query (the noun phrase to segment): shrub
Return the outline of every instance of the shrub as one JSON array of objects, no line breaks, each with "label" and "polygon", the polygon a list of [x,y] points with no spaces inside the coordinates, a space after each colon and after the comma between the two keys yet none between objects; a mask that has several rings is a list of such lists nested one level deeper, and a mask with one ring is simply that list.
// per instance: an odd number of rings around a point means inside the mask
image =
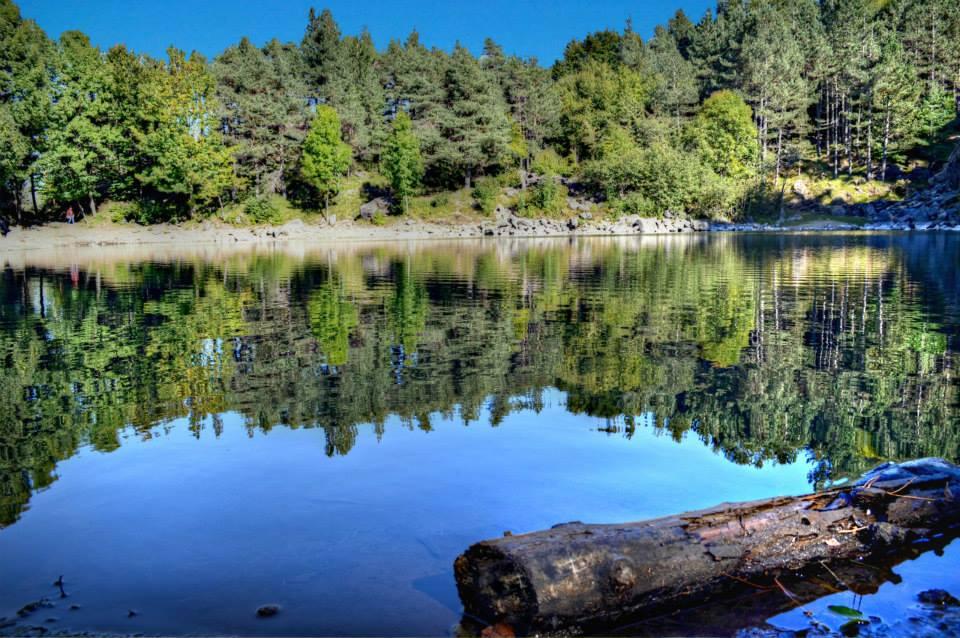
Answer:
[{"label": "shrub", "polygon": [[514,201],[513,206],[518,215],[529,217],[542,214],[551,215],[560,215],[566,211],[566,200],[568,193],[568,189],[553,179],[545,179],[526,191],[520,192]]},{"label": "shrub", "polygon": [[101,212],[106,212],[111,221],[115,223],[122,223],[126,222],[137,221],[139,216],[139,206],[134,202],[109,202],[101,208]]},{"label": "shrub", "polygon": [[564,211],[566,207],[566,198],[568,193],[566,187],[557,183],[553,178],[547,178],[542,180],[533,187],[531,194],[531,202],[534,207],[543,212],[550,214],[558,214]]},{"label": "shrub", "polygon": [[256,223],[275,223],[279,221],[281,214],[280,210],[270,198],[252,196],[244,202],[244,212],[249,219]]},{"label": "shrub", "polygon": [[531,164],[531,172],[543,175],[555,175],[570,176],[573,172],[573,162],[570,160],[561,156],[554,149],[546,149],[539,152],[535,155]]},{"label": "shrub", "polygon": [[472,192],[472,196],[474,200],[476,208],[486,215],[493,213],[497,204],[497,200],[500,190],[499,184],[495,178],[485,177],[477,180]]},{"label": "shrub", "polygon": [[387,216],[383,212],[378,210],[374,212],[374,213],[370,220],[373,225],[378,226],[384,226],[387,221]]}]

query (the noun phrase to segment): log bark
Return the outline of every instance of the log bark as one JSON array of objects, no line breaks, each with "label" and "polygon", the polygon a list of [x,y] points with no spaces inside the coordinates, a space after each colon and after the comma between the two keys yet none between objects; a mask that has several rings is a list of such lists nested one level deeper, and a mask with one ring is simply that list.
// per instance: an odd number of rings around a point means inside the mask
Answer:
[{"label": "log bark", "polygon": [[588,631],[608,628],[678,608],[690,608],[749,583],[769,582],[778,575],[850,559],[881,561],[918,543],[955,536],[960,519],[960,468],[940,459],[924,459],[901,464],[885,463],[849,486],[798,497],[783,497],[722,506],[641,522],[608,525],[562,524],[548,530],[478,542],[456,559],[454,567],[458,590],[467,614],[488,624],[507,623],[521,633],[577,627]]}]

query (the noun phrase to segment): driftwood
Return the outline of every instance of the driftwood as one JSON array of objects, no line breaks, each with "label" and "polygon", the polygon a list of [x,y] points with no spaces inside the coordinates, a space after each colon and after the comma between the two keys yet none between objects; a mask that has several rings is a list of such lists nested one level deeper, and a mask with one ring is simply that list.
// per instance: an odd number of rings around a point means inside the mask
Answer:
[{"label": "driftwood", "polygon": [[865,565],[897,562],[891,557],[910,548],[935,549],[957,534],[960,515],[960,468],[941,459],[925,459],[901,464],[888,463],[873,470],[852,485],[799,497],[785,497],[716,507],[643,522],[612,525],[561,524],[549,530],[479,542],[456,559],[454,566],[458,589],[466,614],[487,624],[504,623],[522,633],[575,627],[586,630],[608,628],[734,595],[745,588],[775,590],[789,599],[794,595],[783,582],[796,579],[804,570],[820,572],[853,560]]}]

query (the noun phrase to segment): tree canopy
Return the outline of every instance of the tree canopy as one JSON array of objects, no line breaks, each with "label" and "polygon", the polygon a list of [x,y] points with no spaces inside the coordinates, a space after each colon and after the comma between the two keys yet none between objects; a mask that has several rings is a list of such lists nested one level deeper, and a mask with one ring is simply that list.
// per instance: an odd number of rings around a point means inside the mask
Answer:
[{"label": "tree canopy", "polygon": [[[211,60],[172,48],[163,61],[117,46],[102,52],[81,32],[66,32],[52,42],[34,22],[23,18],[13,0],[0,0],[0,129],[6,142],[0,150],[0,213],[21,222],[56,218],[67,204],[93,215],[105,200],[128,202],[129,218],[145,222],[205,217],[230,204],[279,193],[307,207],[326,203],[335,192],[312,181],[316,136],[310,140],[314,108],[333,110],[352,165],[363,171],[392,170],[386,178],[399,199],[408,198],[413,181],[432,192],[469,186],[479,177],[504,176],[526,188],[529,173],[562,158],[565,174],[595,187],[592,195],[636,201],[695,201],[706,187],[716,196],[715,210],[734,216],[750,191],[778,184],[795,169],[877,181],[897,178],[905,161],[938,162],[960,108],[960,15],[950,0],[721,2],[695,22],[679,11],[645,42],[628,21],[622,31],[607,29],[570,42],[552,68],[508,54],[489,37],[480,56],[458,44],[451,52],[425,46],[417,32],[378,51],[369,33],[343,34],[330,10],[310,11],[300,43],[273,40],[260,47],[244,37]],[[626,179],[646,156],[700,171],[695,190],[663,197],[653,184],[677,186],[677,180]],[[422,179],[397,181],[397,114],[405,113],[403,148],[419,147]],[[681,213],[704,214],[687,206]]]}]

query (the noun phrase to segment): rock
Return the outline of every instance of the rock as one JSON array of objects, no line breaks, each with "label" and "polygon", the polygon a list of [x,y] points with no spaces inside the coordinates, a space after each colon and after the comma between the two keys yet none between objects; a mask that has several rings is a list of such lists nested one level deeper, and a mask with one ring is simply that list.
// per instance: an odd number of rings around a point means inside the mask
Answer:
[{"label": "rock", "polygon": [[505,623],[498,623],[482,629],[481,638],[515,638],[515,633],[512,627]]},{"label": "rock", "polygon": [[833,216],[845,216],[847,211],[846,206],[840,205],[836,205],[831,207],[830,208],[830,214]]},{"label": "rock", "polygon": [[280,612],[280,606],[275,604],[269,604],[259,607],[256,611],[256,616],[263,618],[272,617],[276,615]]},{"label": "rock", "polygon": [[804,199],[810,199],[812,196],[812,192],[807,182],[799,178],[793,185],[793,192],[798,196]]},{"label": "rock", "polygon": [[568,220],[567,225],[570,230],[576,230],[579,226],[579,222],[578,218],[575,217]]},{"label": "rock", "polygon": [[942,185],[950,189],[960,189],[960,145],[958,145],[952,153],[946,165],[932,180],[935,185]]},{"label": "rock", "polygon": [[29,615],[42,608],[53,608],[54,606],[50,601],[43,597],[42,599],[28,603],[17,611],[17,615],[20,617],[24,617]]},{"label": "rock", "polygon": [[940,589],[932,589],[921,592],[918,596],[918,600],[922,603],[944,607],[949,606],[956,606],[960,605],[960,601],[956,598],[944,590]]},{"label": "rock", "polygon": [[389,211],[390,203],[385,197],[378,197],[360,206],[359,213],[359,217],[367,221],[372,221],[376,213],[387,214]]},{"label": "rock", "polygon": [[[281,227],[279,231],[289,233],[302,231],[305,227],[305,223],[300,219],[295,219],[288,222]],[[330,216],[331,218],[335,218],[335,216]]]},{"label": "rock", "polygon": [[583,220],[587,221],[592,219],[592,213],[588,212],[589,211],[584,211],[579,214],[580,219]]}]

